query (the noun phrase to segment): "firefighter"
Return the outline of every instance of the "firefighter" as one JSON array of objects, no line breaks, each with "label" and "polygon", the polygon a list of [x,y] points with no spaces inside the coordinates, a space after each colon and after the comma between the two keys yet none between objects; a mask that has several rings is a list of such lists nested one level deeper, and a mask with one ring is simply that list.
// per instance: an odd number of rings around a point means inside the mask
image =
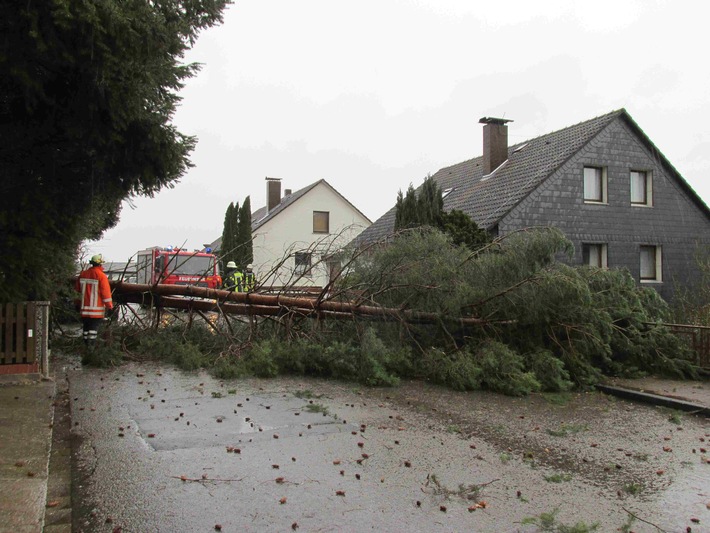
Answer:
[{"label": "firefighter", "polygon": [[83,341],[90,352],[94,350],[98,336],[98,329],[105,315],[105,311],[113,309],[112,295],[108,279],[102,268],[103,261],[102,254],[91,256],[90,267],[80,273],[75,284],[76,291],[80,294],[80,298],[77,302],[83,325]]},{"label": "firefighter", "polygon": [[224,289],[230,291],[243,292],[243,274],[239,270],[235,262],[233,261],[229,261],[226,266],[227,271],[225,276]]},{"label": "firefighter", "polygon": [[253,268],[252,264],[248,264],[244,273],[244,292],[250,292],[254,290],[255,284],[255,276],[253,272]]}]

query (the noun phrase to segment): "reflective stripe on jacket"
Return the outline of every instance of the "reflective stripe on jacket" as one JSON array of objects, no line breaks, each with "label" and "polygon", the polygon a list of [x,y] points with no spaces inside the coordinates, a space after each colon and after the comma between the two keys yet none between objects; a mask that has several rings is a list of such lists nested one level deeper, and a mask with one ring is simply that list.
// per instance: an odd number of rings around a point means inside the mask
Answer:
[{"label": "reflective stripe on jacket", "polygon": [[253,272],[247,271],[244,275],[244,292],[249,292],[253,290],[255,285],[255,277]]},{"label": "reflective stripe on jacket", "polygon": [[80,294],[80,314],[82,318],[104,318],[105,308],[112,309],[113,307],[111,292],[108,279],[100,266],[93,266],[82,272],[77,280],[75,287]]},{"label": "reflective stripe on jacket", "polygon": [[242,277],[242,273],[237,270],[227,275],[224,289],[231,291],[242,292],[242,283],[243,285]]}]

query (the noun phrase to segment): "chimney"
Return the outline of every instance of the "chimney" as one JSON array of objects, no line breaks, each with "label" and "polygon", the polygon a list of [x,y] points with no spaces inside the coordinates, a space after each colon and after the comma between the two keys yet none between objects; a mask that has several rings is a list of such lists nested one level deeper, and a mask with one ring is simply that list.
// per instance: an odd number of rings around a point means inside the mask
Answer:
[{"label": "chimney", "polygon": [[292,193],[292,189],[285,189],[284,192],[284,198],[291,195]]},{"label": "chimney", "polygon": [[278,206],[281,200],[281,178],[273,178],[265,177],[266,183],[267,213],[271,212],[274,208]]},{"label": "chimney", "polygon": [[489,117],[484,117],[479,120],[479,123],[485,124],[483,128],[483,174],[487,175],[493,172],[499,166],[508,159],[508,130],[507,123],[513,120]]}]

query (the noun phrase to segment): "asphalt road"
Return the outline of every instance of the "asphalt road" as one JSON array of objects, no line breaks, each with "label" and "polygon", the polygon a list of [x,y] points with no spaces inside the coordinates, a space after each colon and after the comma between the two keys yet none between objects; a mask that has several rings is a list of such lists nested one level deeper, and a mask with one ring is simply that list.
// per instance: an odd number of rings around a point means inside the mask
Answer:
[{"label": "asphalt road", "polygon": [[710,531],[710,425],[707,419],[589,393],[510,398],[488,393],[458,393],[421,383],[406,383],[391,389],[370,389],[351,384],[303,379],[218,381],[203,373],[185,373],[163,366],[130,364],[111,371],[74,367],[69,373],[74,441],[74,531],[394,531],[438,531],[523,532],[539,530],[541,515],[554,513],[555,525],[598,524],[597,532],[618,531],[626,525],[630,531]]}]

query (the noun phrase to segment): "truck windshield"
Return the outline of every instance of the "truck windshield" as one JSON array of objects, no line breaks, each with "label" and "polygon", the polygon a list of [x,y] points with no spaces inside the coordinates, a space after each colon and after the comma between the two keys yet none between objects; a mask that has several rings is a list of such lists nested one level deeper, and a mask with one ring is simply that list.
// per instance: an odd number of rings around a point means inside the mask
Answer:
[{"label": "truck windshield", "polygon": [[186,275],[209,276],[214,275],[214,258],[210,257],[189,255],[175,255],[170,256],[168,264],[165,271],[167,275]]}]

